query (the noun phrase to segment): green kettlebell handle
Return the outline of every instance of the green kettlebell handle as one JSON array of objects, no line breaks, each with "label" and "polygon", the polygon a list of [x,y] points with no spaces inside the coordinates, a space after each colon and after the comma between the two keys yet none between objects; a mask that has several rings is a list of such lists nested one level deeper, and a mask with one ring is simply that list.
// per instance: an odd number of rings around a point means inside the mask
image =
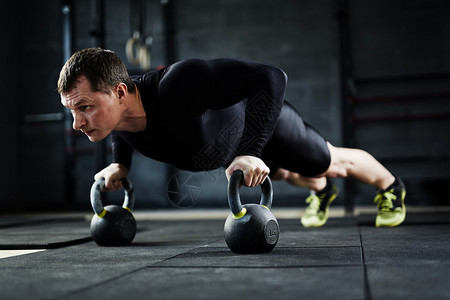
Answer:
[{"label": "green kettlebell handle", "polygon": [[[240,198],[239,189],[244,176],[243,171],[237,169],[232,175],[228,183],[227,192],[228,203],[231,210],[235,217],[239,218],[245,215],[245,210],[242,205]],[[272,206],[273,194],[272,182],[268,176],[261,185],[261,196],[260,205],[264,206],[270,210]]]},{"label": "green kettlebell handle", "polygon": [[[99,180],[95,181],[91,188],[90,196],[91,200],[91,204],[94,211],[99,217],[103,217],[106,213],[101,198],[101,192],[105,185],[105,178],[100,178]],[[124,201],[122,207],[130,211],[134,208],[135,199],[134,188],[130,181],[123,177],[122,182],[125,192]]]}]

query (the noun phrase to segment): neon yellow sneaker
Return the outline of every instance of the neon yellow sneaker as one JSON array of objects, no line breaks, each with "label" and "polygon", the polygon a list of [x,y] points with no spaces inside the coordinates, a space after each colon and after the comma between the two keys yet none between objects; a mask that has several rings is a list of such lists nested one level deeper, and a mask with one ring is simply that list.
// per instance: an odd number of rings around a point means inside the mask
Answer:
[{"label": "neon yellow sneaker", "polygon": [[328,219],[328,215],[329,207],[338,194],[338,190],[336,186],[331,183],[327,183],[327,187],[325,191],[317,193],[311,191],[311,195],[306,199],[306,203],[310,205],[306,209],[304,214],[301,218],[301,222],[304,227],[318,227],[322,226],[326,223]]},{"label": "neon yellow sneaker", "polygon": [[399,225],[405,220],[406,212],[404,201],[406,194],[406,190],[404,184],[400,178],[396,178],[394,184],[385,190],[378,191],[376,196],[374,202],[378,204],[378,213],[376,218],[375,227],[394,227]]}]

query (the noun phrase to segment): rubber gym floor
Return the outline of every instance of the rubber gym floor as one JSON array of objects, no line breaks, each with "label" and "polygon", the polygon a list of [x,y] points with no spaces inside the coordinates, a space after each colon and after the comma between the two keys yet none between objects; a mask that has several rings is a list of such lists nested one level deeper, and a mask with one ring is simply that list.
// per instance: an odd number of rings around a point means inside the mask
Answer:
[{"label": "rubber gym floor", "polygon": [[91,214],[4,215],[0,220],[1,243],[0,260],[0,299],[225,299],[421,299],[450,299],[450,207],[433,208],[409,208],[405,223],[395,228],[374,228],[375,211],[357,211],[354,217],[345,217],[333,212],[327,224],[320,228],[303,228],[299,221],[302,210],[274,210],[280,225],[279,243],[271,253],[256,255],[237,255],[228,249],[223,236],[223,225],[227,214],[227,210],[188,210],[145,212],[135,212],[139,229],[132,244],[124,247],[99,247],[90,239],[89,222]]}]

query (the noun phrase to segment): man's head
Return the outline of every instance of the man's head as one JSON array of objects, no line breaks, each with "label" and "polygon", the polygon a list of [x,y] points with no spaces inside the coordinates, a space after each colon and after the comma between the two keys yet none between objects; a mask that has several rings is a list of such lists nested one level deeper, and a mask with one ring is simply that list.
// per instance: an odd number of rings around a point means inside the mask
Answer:
[{"label": "man's head", "polygon": [[97,48],[91,48],[82,50],[76,53],[69,59],[61,70],[58,82],[58,91],[61,96],[61,103],[71,110],[73,118],[73,129],[80,130],[86,134],[91,141],[98,141],[107,137],[112,130],[119,130],[123,124],[124,113],[127,109],[126,99],[135,92],[136,87],[129,76],[123,63],[114,52]]},{"label": "man's head", "polygon": [[89,82],[93,92],[97,92],[110,93],[112,88],[119,83],[127,84],[128,93],[134,93],[135,86],[128,73],[125,66],[119,57],[112,51],[99,48],[87,48],[74,53],[61,69],[58,81],[57,90],[59,94],[65,94],[71,91],[76,86],[80,76],[84,75]]}]

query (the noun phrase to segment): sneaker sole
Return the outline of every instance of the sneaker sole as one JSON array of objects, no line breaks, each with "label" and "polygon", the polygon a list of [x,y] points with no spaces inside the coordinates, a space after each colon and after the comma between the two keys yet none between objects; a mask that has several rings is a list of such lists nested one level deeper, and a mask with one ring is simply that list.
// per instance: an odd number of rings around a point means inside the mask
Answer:
[{"label": "sneaker sole", "polygon": [[404,203],[402,206],[402,214],[400,219],[396,222],[388,224],[380,224],[376,219],[376,224],[374,225],[378,228],[388,228],[395,227],[403,223],[405,219],[406,215],[406,209]]}]

